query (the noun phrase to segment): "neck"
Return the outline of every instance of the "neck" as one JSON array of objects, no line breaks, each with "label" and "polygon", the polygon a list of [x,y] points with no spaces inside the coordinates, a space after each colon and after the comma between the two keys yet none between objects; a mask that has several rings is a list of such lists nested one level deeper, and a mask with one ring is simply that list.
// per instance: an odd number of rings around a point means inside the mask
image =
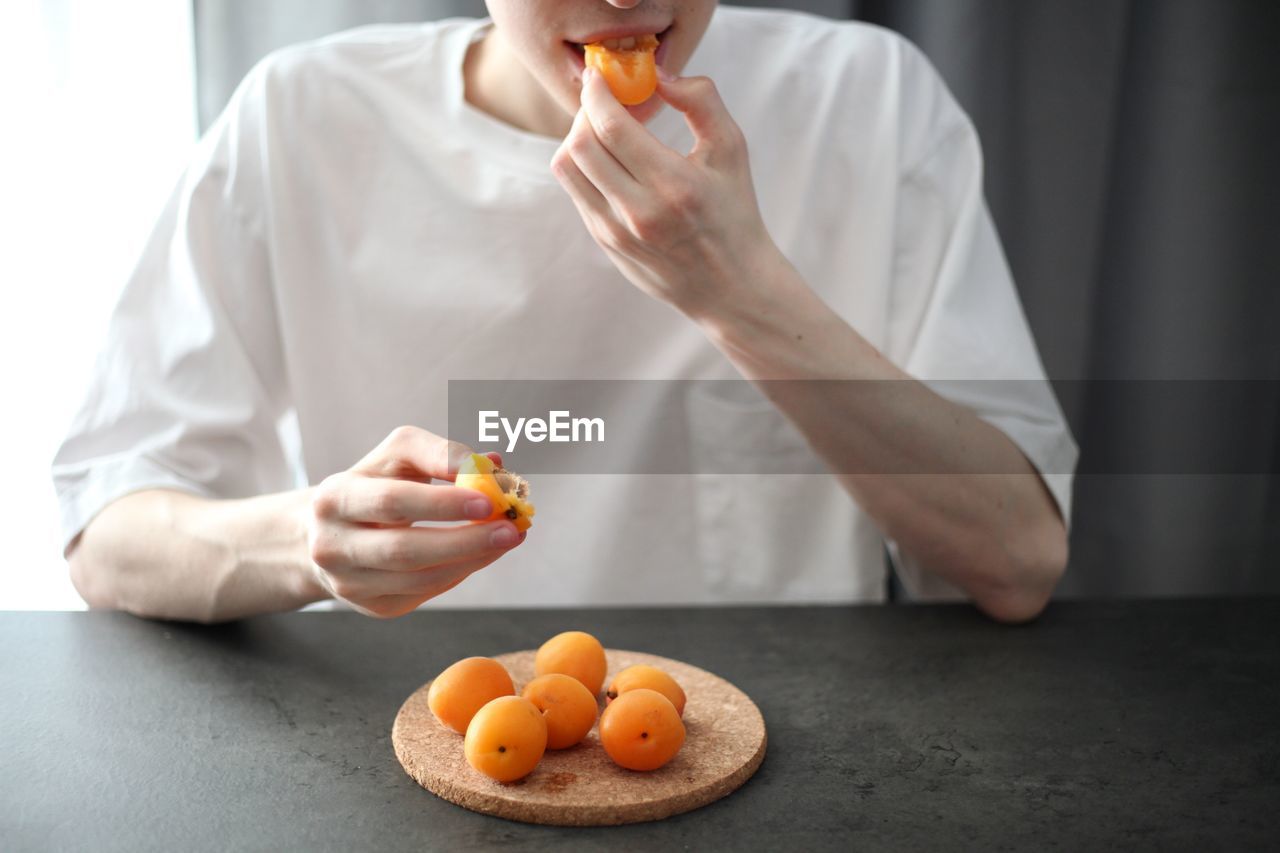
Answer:
[{"label": "neck", "polygon": [[471,105],[506,123],[531,133],[559,139],[567,135],[573,119],[561,108],[512,54],[495,28],[490,27],[484,37],[469,47],[464,64],[465,98]]}]

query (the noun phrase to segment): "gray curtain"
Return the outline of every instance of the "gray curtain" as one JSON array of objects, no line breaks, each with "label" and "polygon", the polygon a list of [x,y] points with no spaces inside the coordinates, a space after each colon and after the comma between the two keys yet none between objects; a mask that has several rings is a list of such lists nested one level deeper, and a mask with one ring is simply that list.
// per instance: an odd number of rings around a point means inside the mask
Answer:
[{"label": "gray curtain", "polygon": [[[856,17],[901,31],[929,54],[975,121],[987,155],[987,193],[1032,326],[1082,450],[1070,568],[1061,596],[1280,593],[1280,333],[1280,156],[1280,1],[1252,0],[768,0],[731,5],[792,7],[837,18]],[[207,126],[251,64],[275,47],[364,23],[484,15],[483,0],[194,0],[201,119]]]},{"label": "gray curtain", "polygon": [[1064,596],[1280,593],[1280,334],[1280,160],[1274,153],[1280,125],[1280,2],[1260,0],[868,0],[858,5],[863,16],[903,31],[929,54],[975,119],[988,157],[987,193],[1032,326],[1083,450],[1078,481],[1072,564],[1061,591]]}]

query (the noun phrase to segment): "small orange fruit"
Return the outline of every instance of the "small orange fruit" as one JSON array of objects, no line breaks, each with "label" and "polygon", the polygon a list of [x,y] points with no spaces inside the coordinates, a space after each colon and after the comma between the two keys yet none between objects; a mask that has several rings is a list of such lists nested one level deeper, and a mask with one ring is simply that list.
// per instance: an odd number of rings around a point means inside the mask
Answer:
[{"label": "small orange fruit", "polygon": [[657,691],[645,688],[638,688],[621,694],[606,707],[600,719],[600,741],[612,761],[625,768],[640,771],[654,770],[667,764],[679,751],[685,740],[685,728],[675,707],[668,698]]},{"label": "small orange fruit", "polygon": [[541,710],[547,725],[547,749],[564,749],[575,745],[583,740],[594,725],[597,717],[597,706],[595,698],[578,679],[563,674],[552,673],[535,678],[525,686],[521,694]]},{"label": "small orange fruit", "polygon": [[428,706],[442,724],[460,734],[464,734],[474,715],[486,704],[497,697],[514,695],[515,691],[510,675],[498,661],[483,657],[471,657],[458,661],[447,668],[432,682],[428,692]]},{"label": "small orange fruit", "polygon": [[647,665],[633,665],[618,673],[611,682],[606,693],[606,701],[611,702],[627,691],[642,688],[652,689],[666,696],[675,707],[678,714],[683,715],[686,699],[685,693],[673,677],[661,669]]},{"label": "small orange fruit", "polygon": [[461,463],[454,485],[482,493],[491,501],[493,508],[492,516],[474,523],[485,523],[505,518],[511,520],[520,532],[531,528],[531,519],[535,513],[535,508],[529,501],[529,483],[515,473],[496,466],[494,462],[486,456],[473,453]]},{"label": "small orange fruit", "polygon": [[471,767],[499,782],[510,782],[525,777],[535,769],[546,749],[548,730],[541,711],[530,700],[516,696],[503,696],[489,702],[476,713],[466,731],[464,742],[464,754]]},{"label": "small orange fruit", "polygon": [[656,90],[658,81],[656,63],[656,53],[659,43],[654,35],[649,34],[584,45],[584,58],[585,64],[598,70],[604,78],[615,98],[623,105],[632,106],[640,104],[649,99]]},{"label": "small orange fruit", "polygon": [[557,635],[544,643],[537,652],[535,658],[535,674],[539,676],[551,673],[559,673],[571,676],[583,683],[593,697],[599,693],[607,671],[607,661],[603,647],[595,637],[582,631],[569,631]]}]

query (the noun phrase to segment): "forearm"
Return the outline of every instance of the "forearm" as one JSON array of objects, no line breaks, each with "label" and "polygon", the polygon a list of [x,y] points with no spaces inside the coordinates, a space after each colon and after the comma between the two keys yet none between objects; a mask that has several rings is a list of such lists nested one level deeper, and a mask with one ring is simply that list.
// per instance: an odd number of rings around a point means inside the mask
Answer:
[{"label": "forearm", "polygon": [[817,297],[782,258],[759,267],[770,280],[749,289],[761,295],[755,303],[737,303],[730,310],[694,318],[747,379],[761,381],[762,390],[799,428],[861,506],[891,539],[929,570],[964,590],[980,608],[1000,619],[1019,622],[1040,612],[1067,562],[1065,528],[1042,481],[1020,450],[1002,433],[965,408],[949,402],[893,365]]},{"label": "forearm", "polygon": [[69,555],[72,579],[90,606],[123,610],[145,617],[206,622],[220,622],[262,613],[290,610],[329,597],[312,572],[307,541],[309,491],[303,490],[240,500],[208,500],[176,492],[155,490],[132,494],[112,503],[90,523]]},{"label": "forearm", "polygon": [[[1020,453],[1003,435],[967,412],[949,404],[896,369],[816,296],[771,242],[755,196],[745,138],[708,78],[661,80],[658,95],[684,114],[696,143],[686,156],[663,146],[615,101],[597,75],[585,74],[580,112],[552,161],[552,171],[574,201],[590,233],[619,270],[639,289],[687,314],[749,380],[869,380],[872,385],[911,385],[884,406],[868,406],[856,382],[845,395],[805,382],[761,383],[776,405],[800,428],[866,511],[906,550],[920,556],[928,569],[964,588],[979,606],[998,619],[1027,619],[1041,609],[1065,562],[1065,535],[1044,487]],[[925,471],[932,477],[867,475],[876,471]]]}]

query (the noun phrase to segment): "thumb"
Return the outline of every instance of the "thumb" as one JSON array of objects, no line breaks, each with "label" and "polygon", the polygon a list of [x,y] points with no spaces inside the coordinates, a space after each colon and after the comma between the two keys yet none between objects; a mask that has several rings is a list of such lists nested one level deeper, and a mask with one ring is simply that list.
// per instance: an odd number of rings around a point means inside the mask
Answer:
[{"label": "thumb", "polygon": [[713,81],[708,77],[702,76],[682,78],[672,77],[660,68],[657,92],[669,105],[683,114],[699,146],[705,144],[713,148],[728,142],[736,135],[737,127],[730,115]]},{"label": "thumb", "polygon": [[[451,481],[455,479],[459,466],[473,452],[470,447],[455,441],[450,441],[426,430],[410,426],[402,426],[393,431],[375,448],[353,467],[353,471],[373,476],[424,482],[433,479]],[[494,462],[500,465],[500,456]]]}]

